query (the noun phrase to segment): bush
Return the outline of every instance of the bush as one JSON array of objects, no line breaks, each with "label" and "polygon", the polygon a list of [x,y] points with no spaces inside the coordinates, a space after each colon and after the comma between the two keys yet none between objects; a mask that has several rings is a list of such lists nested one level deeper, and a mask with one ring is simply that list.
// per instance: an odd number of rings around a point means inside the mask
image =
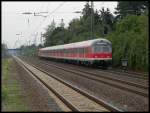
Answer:
[{"label": "bush", "polygon": [[8,92],[6,87],[2,86],[2,99],[3,101],[7,98]]},{"label": "bush", "polygon": [[138,16],[134,15],[130,15],[121,20],[116,23],[116,31],[110,34],[107,38],[111,41],[112,41],[113,51],[113,61],[115,66],[119,65],[122,58],[128,58],[129,62],[129,68],[132,69],[147,71],[148,71],[148,14],[146,13],[142,14],[144,15]]}]

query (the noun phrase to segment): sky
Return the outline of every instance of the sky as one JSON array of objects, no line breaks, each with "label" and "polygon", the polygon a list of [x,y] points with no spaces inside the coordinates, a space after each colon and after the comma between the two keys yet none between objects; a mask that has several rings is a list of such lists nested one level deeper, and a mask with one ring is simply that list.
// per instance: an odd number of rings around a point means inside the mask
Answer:
[{"label": "sky", "polygon": [[[65,27],[67,27],[69,22],[73,19],[75,18],[79,18],[83,14],[79,13],[74,13],[77,11],[82,11],[83,8],[86,3],[86,1],[78,2],[73,2],[65,1],[67,2],[62,1],[56,2],[11,2],[4,2],[3,0],[2,5],[2,43],[6,43],[8,48],[16,48],[23,44],[25,45],[34,43],[39,44],[39,43],[43,43],[43,39],[41,37],[41,33],[44,33],[48,25],[54,20],[56,24],[56,26],[59,26],[62,18],[64,23],[65,23]],[[117,2],[113,1],[99,1],[93,2],[94,4],[94,10],[99,10],[103,7],[105,8],[103,9],[109,8],[110,12],[114,14],[115,9],[113,9],[117,7]],[[34,16],[34,12],[38,15],[37,13],[40,12],[48,12],[46,13],[40,13],[41,16]],[[33,14],[21,14],[25,12],[30,12]]]}]

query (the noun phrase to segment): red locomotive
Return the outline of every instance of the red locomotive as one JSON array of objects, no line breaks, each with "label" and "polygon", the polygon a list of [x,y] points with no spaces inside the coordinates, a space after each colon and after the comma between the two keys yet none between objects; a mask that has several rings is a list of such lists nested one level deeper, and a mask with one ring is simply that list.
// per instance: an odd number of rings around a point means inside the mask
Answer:
[{"label": "red locomotive", "polygon": [[74,62],[80,64],[93,65],[97,65],[106,66],[106,67],[110,65],[112,61],[112,51],[111,42],[106,39],[99,38],[99,39],[88,40],[86,41],[79,42],[73,43],[62,45],[60,45],[49,47],[39,49],[38,54],[39,57],[49,58],[61,60],[69,62]]}]

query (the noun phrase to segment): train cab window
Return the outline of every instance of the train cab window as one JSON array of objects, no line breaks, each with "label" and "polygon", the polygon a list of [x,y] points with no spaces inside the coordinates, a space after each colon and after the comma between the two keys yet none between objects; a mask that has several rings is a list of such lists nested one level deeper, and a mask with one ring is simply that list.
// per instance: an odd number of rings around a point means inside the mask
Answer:
[{"label": "train cab window", "polygon": [[111,49],[111,45],[103,45],[102,48],[103,52],[111,52],[112,50]]},{"label": "train cab window", "polygon": [[109,48],[108,45],[103,45],[102,48],[103,52],[109,52]]},{"label": "train cab window", "polygon": [[111,46],[110,45],[102,44],[100,45],[95,45],[94,48],[94,52],[111,52]]},{"label": "train cab window", "polygon": [[102,49],[100,45],[95,45],[94,48],[94,52],[102,52]]}]

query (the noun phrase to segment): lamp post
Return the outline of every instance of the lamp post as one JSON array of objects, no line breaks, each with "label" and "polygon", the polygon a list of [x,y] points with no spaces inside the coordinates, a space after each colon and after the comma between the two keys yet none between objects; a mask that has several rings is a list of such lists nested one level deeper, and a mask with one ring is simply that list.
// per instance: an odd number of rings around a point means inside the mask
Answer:
[{"label": "lamp post", "polygon": [[127,68],[128,64],[128,59],[126,58],[122,59],[121,58],[122,68],[123,66],[123,70],[124,72]]},{"label": "lamp post", "polygon": [[[21,43],[19,37],[18,38],[18,42],[20,46],[19,53],[21,56],[21,49],[20,51],[21,47]],[[20,35],[18,32],[16,35],[21,37],[22,33],[21,31]],[[19,48],[19,47],[18,46],[18,48]]]}]

